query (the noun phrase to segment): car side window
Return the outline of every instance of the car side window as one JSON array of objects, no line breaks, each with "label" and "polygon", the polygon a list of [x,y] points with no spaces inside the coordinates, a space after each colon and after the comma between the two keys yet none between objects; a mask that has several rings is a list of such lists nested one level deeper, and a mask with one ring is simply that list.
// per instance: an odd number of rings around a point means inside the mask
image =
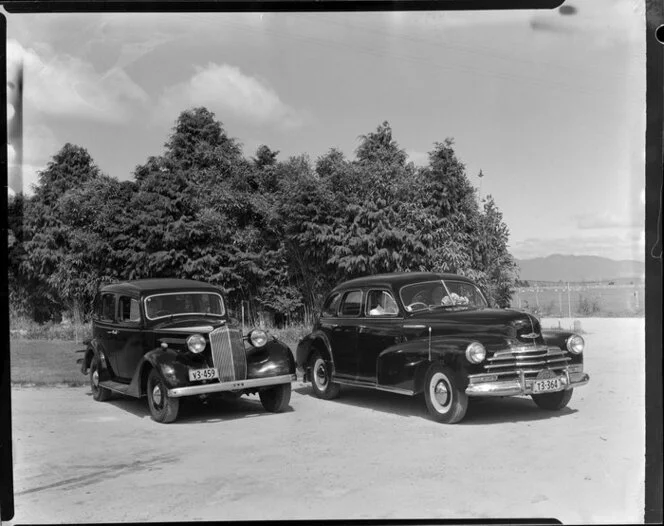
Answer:
[{"label": "car side window", "polygon": [[322,316],[331,317],[336,316],[340,301],[341,297],[341,293],[335,293],[328,298],[323,307],[321,314]]},{"label": "car side window", "polygon": [[99,318],[103,321],[115,321],[115,298],[114,294],[110,293],[106,293],[101,295]]},{"label": "car side window", "polygon": [[340,316],[350,317],[359,316],[361,312],[362,308],[362,292],[358,290],[356,291],[350,291],[346,293],[343,299],[340,312]]},{"label": "car side window", "polygon": [[137,299],[126,296],[121,296],[119,299],[119,311],[118,313],[119,317],[118,321],[123,322],[131,322],[135,323],[140,321],[140,316],[139,303]]},{"label": "car side window", "polygon": [[371,290],[368,295],[366,305],[367,315],[371,317],[382,316],[393,316],[398,315],[399,312],[397,304],[391,293],[385,290]]}]

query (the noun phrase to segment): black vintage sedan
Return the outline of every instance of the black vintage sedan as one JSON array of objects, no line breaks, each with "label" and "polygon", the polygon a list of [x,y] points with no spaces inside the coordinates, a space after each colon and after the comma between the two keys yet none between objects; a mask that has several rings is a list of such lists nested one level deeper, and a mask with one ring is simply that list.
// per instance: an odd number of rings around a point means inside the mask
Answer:
[{"label": "black vintage sedan", "polygon": [[289,347],[260,330],[252,330],[245,335],[233,325],[228,315],[221,292],[217,287],[197,281],[173,279],[145,279],[106,285],[98,292],[93,313],[93,338],[87,343],[81,371],[89,376],[94,399],[100,401],[108,400],[113,393],[136,397],[146,396],[152,419],[165,423],[174,421],[178,415],[180,397],[189,396],[209,396],[217,393],[258,394],[265,410],[279,412],[288,407],[291,393],[291,383],[295,378],[295,363]]},{"label": "black vintage sedan", "polygon": [[379,275],[351,280],[336,287],[327,297],[312,332],[298,343],[296,361],[318,398],[329,399],[337,397],[341,385],[366,387],[408,395],[423,393],[428,410],[433,419],[445,423],[456,423],[465,418],[469,397],[530,395],[541,409],[558,410],[568,405],[574,388],[585,384],[590,380],[583,367],[584,339],[575,333],[542,330],[538,318],[518,310],[489,308],[483,293],[471,280],[457,275],[414,272]]}]

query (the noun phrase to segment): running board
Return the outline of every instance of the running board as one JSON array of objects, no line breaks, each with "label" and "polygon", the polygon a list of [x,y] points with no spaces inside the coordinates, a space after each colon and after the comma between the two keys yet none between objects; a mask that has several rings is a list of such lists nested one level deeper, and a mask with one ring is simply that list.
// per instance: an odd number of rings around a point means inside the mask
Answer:
[{"label": "running board", "polygon": [[411,396],[415,394],[414,391],[397,387],[379,385],[374,383],[358,381],[342,378],[335,376],[331,379],[335,383],[356,387],[361,387],[375,389],[405,395],[409,395]]},{"label": "running board", "polygon": [[99,386],[113,391],[122,394],[126,394],[129,389],[130,385],[131,384],[127,384],[110,380],[99,382]]}]

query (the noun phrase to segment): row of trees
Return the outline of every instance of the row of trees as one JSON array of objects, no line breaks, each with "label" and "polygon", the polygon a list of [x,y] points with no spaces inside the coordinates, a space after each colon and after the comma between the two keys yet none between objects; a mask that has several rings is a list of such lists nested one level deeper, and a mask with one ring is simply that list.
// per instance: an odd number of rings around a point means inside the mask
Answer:
[{"label": "row of trees", "polygon": [[280,161],[277,153],[263,144],[249,160],[243,156],[241,145],[227,134],[222,124],[204,107],[181,113],[162,154],[135,168],[134,181],[119,181],[102,173],[84,148],[66,143],[41,173],[33,196],[17,195],[9,200],[10,247],[9,252],[10,296],[13,309],[40,321],[56,318],[66,310],[83,319],[88,316],[94,292],[102,282],[149,277],[176,277],[206,280],[225,288],[231,307],[247,301],[255,311],[266,311],[282,317],[310,320],[326,291],[340,280],[380,272],[424,270],[455,272],[475,278],[497,305],[508,305],[516,277],[516,266],[507,249],[508,230],[492,197],[479,201],[449,138],[433,147],[427,167],[415,167],[399,147],[387,122],[361,138],[354,160],[333,148],[312,163],[306,154]]}]

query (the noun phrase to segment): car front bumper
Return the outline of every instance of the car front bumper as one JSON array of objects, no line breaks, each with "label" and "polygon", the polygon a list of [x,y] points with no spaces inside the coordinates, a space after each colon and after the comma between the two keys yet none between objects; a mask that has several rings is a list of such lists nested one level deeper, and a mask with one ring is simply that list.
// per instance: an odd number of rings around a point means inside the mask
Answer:
[{"label": "car front bumper", "polygon": [[[519,378],[506,381],[493,381],[472,383],[467,387],[465,392],[469,396],[505,396],[528,395],[533,394],[532,387],[534,379],[525,379],[523,374],[519,374]],[[561,377],[563,385],[563,390],[568,390],[577,387],[585,385],[589,382],[589,375],[585,373],[570,373],[564,372]]]},{"label": "car front bumper", "polygon": [[283,384],[290,383],[296,380],[296,374],[283,375],[263,378],[242,380],[227,382],[214,383],[174,388],[168,390],[168,396],[174,398],[218,392],[244,390]]}]

